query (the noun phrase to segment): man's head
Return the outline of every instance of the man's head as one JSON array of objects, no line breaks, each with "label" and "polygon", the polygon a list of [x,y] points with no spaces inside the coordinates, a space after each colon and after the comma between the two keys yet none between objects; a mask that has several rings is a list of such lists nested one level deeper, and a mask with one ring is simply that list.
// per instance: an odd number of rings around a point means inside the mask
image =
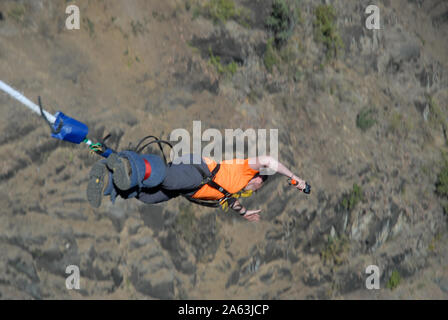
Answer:
[{"label": "man's head", "polygon": [[268,177],[267,175],[263,175],[257,174],[250,180],[244,189],[245,190],[249,190],[256,191],[261,188]]}]

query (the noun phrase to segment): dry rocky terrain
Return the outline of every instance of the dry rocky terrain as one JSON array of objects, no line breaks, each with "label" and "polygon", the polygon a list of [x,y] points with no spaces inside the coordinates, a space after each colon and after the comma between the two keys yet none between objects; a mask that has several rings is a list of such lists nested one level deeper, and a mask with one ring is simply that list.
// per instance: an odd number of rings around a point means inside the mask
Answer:
[{"label": "dry rocky terrain", "polygon": [[[447,148],[446,123],[448,112],[448,1],[384,0],[375,2],[380,9],[381,30],[370,30],[365,27],[367,1],[288,1],[290,17],[286,41],[275,43],[275,32],[265,24],[273,12],[273,0],[202,1],[116,0],[1,0],[0,5],[0,78],[36,102],[40,94],[45,108],[53,113],[59,110],[89,125],[91,139],[99,140],[110,132],[109,145],[121,151],[150,133],[166,139],[171,131],[180,127],[192,131],[193,120],[201,120],[202,129],[279,129],[279,159],[313,186],[309,197],[290,187],[284,177],[273,177],[255,196],[243,200],[245,207],[263,210],[260,223],[251,223],[230,212],[196,206],[181,198],[160,205],[146,205],[138,201],[118,199],[114,206],[105,198],[99,209],[90,208],[85,195],[89,170],[98,157],[89,153],[86,147],[51,139],[44,121],[7,96],[0,92],[0,299],[448,299],[448,236],[446,195],[436,191]],[[323,3],[334,8],[335,18],[330,30],[319,39],[318,10]],[[65,7],[77,3],[81,16],[81,30],[65,29]],[[67,265],[78,265],[81,273],[81,290],[66,290]],[[377,265],[381,273],[380,290],[365,289],[366,266]],[[236,9],[228,16],[212,7],[232,3]]]}]

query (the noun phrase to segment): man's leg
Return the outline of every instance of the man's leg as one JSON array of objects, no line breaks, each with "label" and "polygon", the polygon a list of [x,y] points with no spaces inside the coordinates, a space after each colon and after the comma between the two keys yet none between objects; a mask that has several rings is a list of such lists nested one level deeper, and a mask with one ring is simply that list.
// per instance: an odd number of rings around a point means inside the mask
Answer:
[{"label": "man's leg", "polygon": [[132,167],[128,159],[123,157],[119,157],[116,153],[112,153],[107,159],[107,166],[113,173],[113,180],[116,186],[121,190],[127,190],[131,188]]},{"label": "man's leg", "polygon": [[113,173],[113,181],[119,190],[128,190],[135,187],[142,188],[142,187],[151,188],[160,185],[166,176],[166,166],[163,160],[159,156],[150,154],[139,154],[132,151],[123,151],[119,153],[112,153],[107,159],[107,166]]}]

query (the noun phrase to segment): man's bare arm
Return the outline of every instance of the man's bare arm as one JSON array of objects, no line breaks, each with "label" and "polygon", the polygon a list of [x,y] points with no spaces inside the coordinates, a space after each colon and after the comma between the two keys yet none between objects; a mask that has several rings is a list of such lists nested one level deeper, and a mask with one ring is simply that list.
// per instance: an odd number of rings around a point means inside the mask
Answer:
[{"label": "man's bare arm", "polygon": [[230,206],[233,210],[237,212],[244,218],[250,221],[259,221],[260,217],[258,213],[262,211],[260,210],[248,210],[237,200],[235,200]]},{"label": "man's bare arm", "polygon": [[253,169],[258,171],[265,170],[271,170],[274,172],[279,173],[292,179],[298,181],[297,188],[303,190],[306,186],[306,182],[297,176],[292,173],[289,169],[273,157],[269,156],[259,156],[261,157],[253,158],[249,159],[249,166]]}]

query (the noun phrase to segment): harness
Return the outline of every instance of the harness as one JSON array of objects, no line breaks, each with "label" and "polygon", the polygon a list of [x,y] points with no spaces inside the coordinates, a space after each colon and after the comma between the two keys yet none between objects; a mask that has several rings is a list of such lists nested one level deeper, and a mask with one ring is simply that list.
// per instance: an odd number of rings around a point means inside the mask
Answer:
[{"label": "harness", "polygon": [[198,164],[192,164],[198,171],[202,175],[203,179],[201,183],[197,188],[196,191],[200,189],[205,185],[208,185],[213,188],[224,194],[223,198],[216,200],[210,200],[196,199],[191,196],[183,195],[186,199],[196,204],[209,207],[217,207],[222,206],[223,210],[227,211],[229,206],[233,205],[234,202],[240,197],[248,197],[252,195],[252,190],[234,193],[233,194],[228,191],[223,187],[214,181],[214,179],[220,168],[220,164],[218,162],[217,164],[210,174],[204,170],[202,166]]}]

